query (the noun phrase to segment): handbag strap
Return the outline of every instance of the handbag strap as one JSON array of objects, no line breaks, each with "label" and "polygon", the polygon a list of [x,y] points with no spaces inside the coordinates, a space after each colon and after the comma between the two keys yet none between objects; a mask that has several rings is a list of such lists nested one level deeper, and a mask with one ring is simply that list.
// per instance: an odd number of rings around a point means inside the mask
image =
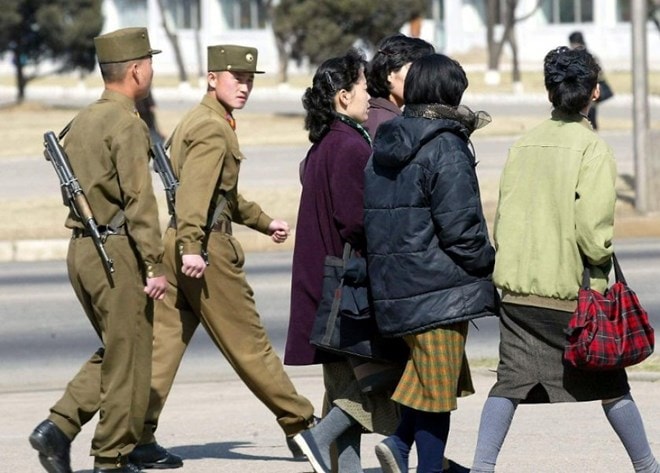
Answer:
[{"label": "handbag strap", "polygon": [[345,267],[347,262],[351,255],[353,249],[350,243],[346,242],[344,245],[342,258],[344,266]]},{"label": "handbag strap", "polygon": [[[615,253],[613,251],[612,256],[612,263],[614,268],[615,276],[615,281],[623,283],[624,285],[628,285],[622,271]],[[585,290],[590,290],[590,272],[588,262],[583,255],[583,276],[582,281],[581,288]]]}]

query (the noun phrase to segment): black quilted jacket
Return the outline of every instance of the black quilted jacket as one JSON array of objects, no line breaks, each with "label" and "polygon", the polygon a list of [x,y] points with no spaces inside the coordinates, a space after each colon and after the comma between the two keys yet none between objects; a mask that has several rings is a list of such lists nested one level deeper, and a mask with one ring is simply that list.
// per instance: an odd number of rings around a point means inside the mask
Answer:
[{"label": "black quilted jacket", "polygon": [[380,125],[374,144],[374,152],[365,170],[365,219],[369,272],[378,326],[384,336],[396,336],[423,332],[442,325],[495,314],[497,295],[491,279],[495,253],[490,243],[481,204],[474,157],[468,146],[469,130],[457,120],[399,117]]}]

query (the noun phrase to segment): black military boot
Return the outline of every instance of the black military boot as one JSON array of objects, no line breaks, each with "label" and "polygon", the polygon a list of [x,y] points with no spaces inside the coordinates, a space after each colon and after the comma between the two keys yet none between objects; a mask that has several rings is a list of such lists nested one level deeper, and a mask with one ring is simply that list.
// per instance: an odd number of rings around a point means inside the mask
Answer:
[{"label": "black military boot", "polygon": [[170,452],[156,442],[148,444],[137,445],[129,455],[130,461],[141,468],[150,469],[170,469],[179,468],[183,466],[182,458]]},{"label": "black military boot", "polygon": [[49,420],[43,420],[33,431],[29,437],[29,441],[32,447],[39,452],[39,461],[48,473],[72,473],[70,462],[70,449],[71,441],[58,426]]},{"label": "black military boot", "polygon": [[110,468],[102,467],[95,467],[92,473],[143,473],[134,463],[130,463],[117,467],[108,467]]}]

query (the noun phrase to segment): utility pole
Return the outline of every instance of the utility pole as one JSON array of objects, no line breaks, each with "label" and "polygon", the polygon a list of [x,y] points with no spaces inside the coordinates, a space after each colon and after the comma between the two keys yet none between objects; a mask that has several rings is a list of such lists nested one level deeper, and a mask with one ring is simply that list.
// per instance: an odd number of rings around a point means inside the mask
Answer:
[{"label": "utility pole", "polygon": [[[633,110],[634,154],[635,178],[635,206],[638,211],[643,214],[655,209],[656,205],[650,208],[651,200],[649,194],[653,177],[653,167],[648,165],[650,161],[649,132],[649,119],[647,71],[648,67],[647,56],[646,26],[648,17],[647,6],[647,0],[632,0],[632,34]],[[649,167],[652,172],[649,176]]]}]

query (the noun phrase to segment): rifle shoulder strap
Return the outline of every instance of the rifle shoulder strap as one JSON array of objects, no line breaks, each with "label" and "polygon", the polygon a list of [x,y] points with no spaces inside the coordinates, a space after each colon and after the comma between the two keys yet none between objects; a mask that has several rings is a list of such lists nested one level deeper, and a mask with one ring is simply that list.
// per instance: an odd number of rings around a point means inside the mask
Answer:
[{"label": "rifle shoulder strap", "polygon": [[211,229],[227,205],[228,202],[226,198],[222,193],[217,199],[215,208],[213,213],[209,219],[207,223],[207,229]]},{"label": "rifle shoulder strap", "polygon": [[179,127],[179,125],[177,125],[170,135],[168,139],[165,141],[164,146],[165,150],[168,150],[171,146],[174,135],[178,129]]},{"label": "rifle shoulder strap", "polygon": [[125,225],[126,221],[126,219],[124,211],[121,208],[112,218],[108,224],[107,226],[114,231],[118,230]]},{"label": "rifle shoulder strap", "polygon": [[66,126],[62,129],[58,135],[58,139],[60,142],[69,131],[71,127],[73,120],[74,122],[75,117],[69,121]]}]

